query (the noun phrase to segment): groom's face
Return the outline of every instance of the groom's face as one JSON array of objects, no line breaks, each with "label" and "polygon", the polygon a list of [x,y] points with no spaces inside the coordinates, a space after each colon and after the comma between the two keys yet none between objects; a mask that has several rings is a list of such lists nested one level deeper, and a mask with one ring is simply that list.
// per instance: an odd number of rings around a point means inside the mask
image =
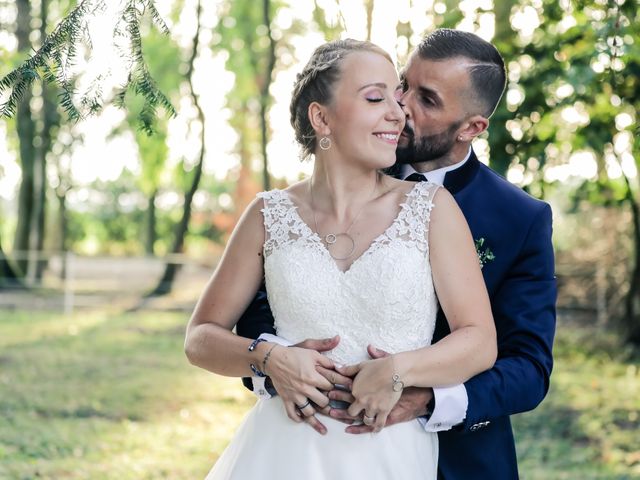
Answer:
[{"label": "groom's face", "polygon": [[454,163],[459,160],[450,158],[453,150],[459,146],[458,136],[468,113],[465,107],[471,86],[465,59],[457,58],[439,61],[421,59],[415,52],[400,75],[404,92],[401,100],[407,119],[405,128],[400,138],[396,154],[398,163],[424,163],[431,164],[431,169]]}]

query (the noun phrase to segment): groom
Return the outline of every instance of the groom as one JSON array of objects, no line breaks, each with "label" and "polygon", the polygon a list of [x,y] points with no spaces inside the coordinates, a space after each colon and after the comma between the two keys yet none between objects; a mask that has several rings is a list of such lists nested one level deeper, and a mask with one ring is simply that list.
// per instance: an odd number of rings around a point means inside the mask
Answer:
[{"label": "groom", "polygon": [[[471,146],[472,140],[485,131],[504,90],[505,72],[503,60],[494,46],[473,34],[449,29],[440,29],[425,37],[412,54],[402,76],[404,91],[401,101],[407,118],[406,128],[400,139],[394,174],[414,181],[427,180],[444,185],[457,201],[468,222],[475,241],[491,303],[498,336],[498,359],[493,368],[474,377],[464,384],[442,389],[407,389],[390,415],[387,425],[420,418],[426,430],[439,432],[439,479],[517,479],[518,475],[515,447],[509,416],[535,408],[547,394],[552,366],[552,346],[555,327],[556,287],[551,239],[552,215],[548,205],[531,197],[479,162]],[[263,333],[273,333],[273,321],[264,292],[260,292],[238,324],[238,334],[253,338]],[[434,336],[434,343],[449,333],[448,324],[440,311]],[[331,340],[307,340],[305,346],[322,350],[334,347]],[[328,395],[335,400],[353,400],[348,392],[334,390]],[[334,409],[330,415],[349,421],[346,411]],[[369,426],[349,426],[353,434],[368,432]],[[385,355],[370,348],[373,357]]]}]

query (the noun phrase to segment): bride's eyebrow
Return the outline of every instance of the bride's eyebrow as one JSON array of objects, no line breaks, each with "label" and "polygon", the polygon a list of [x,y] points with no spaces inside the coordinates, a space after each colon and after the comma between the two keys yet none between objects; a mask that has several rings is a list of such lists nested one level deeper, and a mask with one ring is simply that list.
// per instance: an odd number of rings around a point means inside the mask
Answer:
[{"label": "bride's eyebrow", "polygon": [[373,83],[367,84],[363,86],[358,89],[358,92],[370,87],[374,86],[383,89],[387,89],[388,87],[386,83],[380,82],[375,82],[377,83]]}]

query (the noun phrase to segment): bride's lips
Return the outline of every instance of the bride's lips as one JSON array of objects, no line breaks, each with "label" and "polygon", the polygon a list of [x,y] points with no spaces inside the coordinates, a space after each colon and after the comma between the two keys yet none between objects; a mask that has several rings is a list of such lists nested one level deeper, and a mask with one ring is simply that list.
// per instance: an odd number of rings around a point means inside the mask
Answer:
[{"label": "bride's lips", "polygon": [[400,134],[398,131],[388,131],[386,132],[374,132],[373,135],[377,138],[385,142],[394,146],[397,145]]}]

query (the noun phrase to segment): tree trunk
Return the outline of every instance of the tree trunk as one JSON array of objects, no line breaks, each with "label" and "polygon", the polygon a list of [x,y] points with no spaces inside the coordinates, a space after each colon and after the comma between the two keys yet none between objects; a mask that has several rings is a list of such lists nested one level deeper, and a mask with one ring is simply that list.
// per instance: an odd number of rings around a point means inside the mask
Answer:
[{"label": "tree trunk", "polygon": [[272,82],[272,76],[276,61],[275,50],[275,42],[272,35],[271,28],[270,5],[270,0],[263,0],[263,22],[267,29],[267,34],[269,41],[269,45],[267,66],[264,75],[260,93],[260,114],[261,136],[261,151],[263,159],[263,182],[264,190],[270,190],[270,178],[268,168],[267,146],[268,142],[268,123],[267,116],[270,100],[270,96],[269,89]]},{"label": "tree trunk", "polygon": [[60,277],[62,279],[66,278],[66,263],[64,260],[65,256],[64,253],[68,251],[67,238],[68,223],[66,205],[66,195],[68,190],[61,191],[63,192],[56,191],[56,197],[58,201],[58,227],[59,235],[58,239],[57,250],[61,252],[62,262]]},{"label": "tree trunk", "polygon": [[640,346],[640,313],[638,312],[640,304],[640,208],[634,198],[630,183],[627,177],[624,176],[627,190],[625,198],[631,209],[633,222],[633,246],[634,250],[633,263],[633,267],[631,275],[629,289],[626,296],[625,303],[625,315],[623,321],[623,334],[626,340],[633,345]]},{"label": "tree trunk", "polygon": [[21,287],[23,286],[18,276],[11,265],[8,259],[3,250],[0,237],[0,290],[4,288],[10,288]]},{"label": "tree trunk", "polygon": [[[193,176],[191,184],[188,190],[185,194],[183,213],[180,221],[176,228],[174,242],[171,251],[172,254],[177,254],[183,252],[184,242],[188,229],[191,214],[193,198],[198,188],[202,176],[203,162],[205,154],[205,144],[206,132],[204,114],[193,86],[193,73],[195,60],[197,56],[199,43],[199,37],[201,25],[201,1],[199,0],[197,6],[197,26],[193,41],[192,53],[189,60],[187,76],[191,97],[197,112],[197,119],[201,123],[200,150],[198,161],[193,170],[192,174]],[[178,269],[178,265],[170,260],[166,263],[163,275],[155,289],[148,295],[153,296],[162,295],[170,292]]]},{"label": "tree trunk", "polygon": [[[57,110],[56,92],[54,86],[44,82],[42,86],[42,129],[40,133],[41,142],[36,152],[36,163],[34,171],[34,213],[32,219],[33,226],[32,231],[33,238],[31,240],[32,249],[39,253],[44,250],[46,231],[46,193],[47,189],[46,168],[46,162],[47,156],[52,146],[52,132],[59,124],[59,116]],[[41,43],[46,37],[46,27],[48,23],[48,6],[49,0],[41,0],[41,10],[40,14],[41,22],[40,33]],[[34,275],[36,283],[41,281],[43,271],[47,265],[47,261],[41,260],[36,262]]]},{"label": "tree trunk", "polygon": [[149,196],[146,217],[147,215],[145,242],[145,253],[150,256],[154,256],[154,247],[157,236],[156,227],[156,213],[155,202],[157,195],[157,189]]},{"label": "tree trunk", "polygon": [[366,20],[366,29],[367,33],[366,40],[371,41],[372,26],[373,14],[374,4],[374,0],[365,0]]},{"label": "tree trunk", "polygon": [[[16,126],[19,142],[20,161],[22,177],[18,197],[18,221],[16,229],[13,250],[22,255],[30,248],[29,236],[34,207],[34,171],[35,153],[34,141],[36,134],[35,123],[33,119],[30,104],[32,96],[30,87],[25,93],[18,106],[16,114]],[[31,14],[29,0],[17,0],[17,23],[16,34],[19,52],[25,53],[30,51]],[[27,263],[24,258],[18,258],[17,265],[20,275],[25,275]]]}]

